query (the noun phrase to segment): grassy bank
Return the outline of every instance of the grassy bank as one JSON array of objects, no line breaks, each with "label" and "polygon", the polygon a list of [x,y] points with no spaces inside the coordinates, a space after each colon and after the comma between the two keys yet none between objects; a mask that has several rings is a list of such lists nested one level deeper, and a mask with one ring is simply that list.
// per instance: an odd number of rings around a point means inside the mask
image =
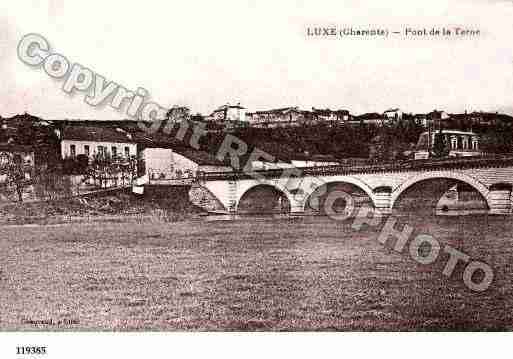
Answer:
[{"label": "grassy bank", "polygon": [[143,195],[133,194],[130,189],[104,192],[77,197],[37,202],[7,204],[0,208],[0,224],[54,223],[87,220],[121,220],[129,218],[170,222],[187,219],[202,212],[190,203],[188,197],[188,187],[174,187],[156,188],[148,187]]}]

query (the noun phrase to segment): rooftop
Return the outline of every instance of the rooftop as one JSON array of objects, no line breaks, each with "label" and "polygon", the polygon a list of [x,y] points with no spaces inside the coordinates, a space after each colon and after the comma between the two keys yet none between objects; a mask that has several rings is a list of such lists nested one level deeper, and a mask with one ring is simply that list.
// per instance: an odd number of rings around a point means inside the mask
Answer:
[{"label": "rooftop", "polygon": [[12,152],[10,153],[17,152],[26,152],[24,153],[34,152],[34,147],[32,146],[27,145],[7,144],[0,144],[0,151],[5,152]]},{"label": "rooftop", "polygon": [[361,119],[365,120],[366,119],[382,119],[383,117],[381,114],[377,113],[366,113],[359,115],[355,117],[355,118],[359,120]]},{"label": "rooftop", "polygon": [[181,147],[183,148],[173,148],[173,152],[175,152],[191,160],[199,165],[222,166],[230,166],[229,161],[222,161],[218,160],[215,156],[207,152],[203,151],[196,150],[191,148],[187,148]]},{"label": "rooftop", "polygon": [[214,110],[214,112],[223,111],[230,108],[244,109],[246,109],[239,104],[235,105],[225,104],[227,105],[223,105]]},{"label": "rooftop", "polygon": [[298,112],[300,112],[299,111],[298,107],[285,107],[283,108],[271,109],[267,110],[255,111],[254,113],[258,114],[273,113],[285,113],[293,111]]},{"label": "rooftop", "polygon": [[68,125],[63,128],[62,139],[65,140],[88,141],[103,142],[128,143],[135,143],[135,142],[130,133],[118,127],[114,128],[103,126],[86,126]]},{"label": "rooftop", "polygon": [[[442,134],[446,134],[463,135],[477,136],[478,134],[471,131],[466,131],[447,129],[442,129]],[[432,133],[439,133],[438,129],[434,131],[430,132]],[[427,134],[431,133],[428,131],[426,131],[421,134]]]}]

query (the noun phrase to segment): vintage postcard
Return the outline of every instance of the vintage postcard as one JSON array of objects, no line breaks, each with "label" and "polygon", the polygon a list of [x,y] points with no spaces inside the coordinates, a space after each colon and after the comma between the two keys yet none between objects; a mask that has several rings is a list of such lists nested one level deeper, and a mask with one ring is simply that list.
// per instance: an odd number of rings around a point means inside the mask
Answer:
[{"label": "vintage postcard", "polygon": [[[172,1],[168,2],[22,1],[0,3],[0,252],[0,331],[18,333],[167,332],[340,332],[511,331],[513,327],[512,247],[513,225],[513,1],[460,0],[368,2],[354,1]],[[8,350],[16,358],[51,357],[48,342],[19,339]]]}]

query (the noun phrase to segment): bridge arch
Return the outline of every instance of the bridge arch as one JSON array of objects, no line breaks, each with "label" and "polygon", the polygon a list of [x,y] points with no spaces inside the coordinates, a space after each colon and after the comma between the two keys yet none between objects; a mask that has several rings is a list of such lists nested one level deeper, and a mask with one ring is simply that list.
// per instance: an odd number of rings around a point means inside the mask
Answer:
[{"label": "bridge arch", "polygon": [[[275,210],[277,205],[279,204],[281,212],[291,212],[291,201],[290,194],[285,191],[274,184],[270,183],[257,183],[245,189],[238,198],[235,209],[236,212],[259,212],[264,213],[268,211]],[[253,204],[253,209],[249,206]]]},{"label": "bridge arch", "polygon": [[488,208],[490,208],[489,197],[489,188],[481,182],[475,178],[460,172],[442,171],[430,171],[412,177],[402,183],[391,193],[390,204],[390,208],[394,209],[397,201],[401,196],[404,193],[411,187],[416,184],[423,181],[438,179],[447,179],[465,183],[473,188],[480,193]]},{"label": "bridge arch", "polygon": [[311,191],[305,195],[302,205],[304,212],[313,194],[324,186],[334,185],[339,184],[349,184],[357,188],[362,191],[368,196],[373,207],[375,207],[375,196],[373,191],[371,187],[367,185],[364,181],[354,177],[333,177],[314,187],[313,187]]}]

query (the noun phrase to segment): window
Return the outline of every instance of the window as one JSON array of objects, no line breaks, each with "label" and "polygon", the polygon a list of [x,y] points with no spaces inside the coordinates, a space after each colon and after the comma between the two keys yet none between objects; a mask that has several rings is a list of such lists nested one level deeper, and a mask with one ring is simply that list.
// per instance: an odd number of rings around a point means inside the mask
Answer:
[{"label": "window", "polygon": [[84,145],[84,154],[89,157],[90,155],[90,149],[89,145]]},{"label": "window", "polygon": [[102,157],[106,156],[105,155],[104,147],[102,146],[98,146],[97,149],[98,156]]},{"label": "window", "polygon": [[117,148],[116,146],[112,146],[111,149],[112,156],[114,159],[117,155]]},{"label": "window", "polygon": [[71,157],[75,157],[76,155],[76,145],[72,144],[70,146],[70,155]]},{"label": "window", "polygon": [[129,146],[126,146],[124,147],[125,157],[129,158],[130,156],[130,150]]},{"label": "window", "polygon": [[457,138],[454,136],[452,136],[451,139],[451,149],[456,149],[457,147]]}]

